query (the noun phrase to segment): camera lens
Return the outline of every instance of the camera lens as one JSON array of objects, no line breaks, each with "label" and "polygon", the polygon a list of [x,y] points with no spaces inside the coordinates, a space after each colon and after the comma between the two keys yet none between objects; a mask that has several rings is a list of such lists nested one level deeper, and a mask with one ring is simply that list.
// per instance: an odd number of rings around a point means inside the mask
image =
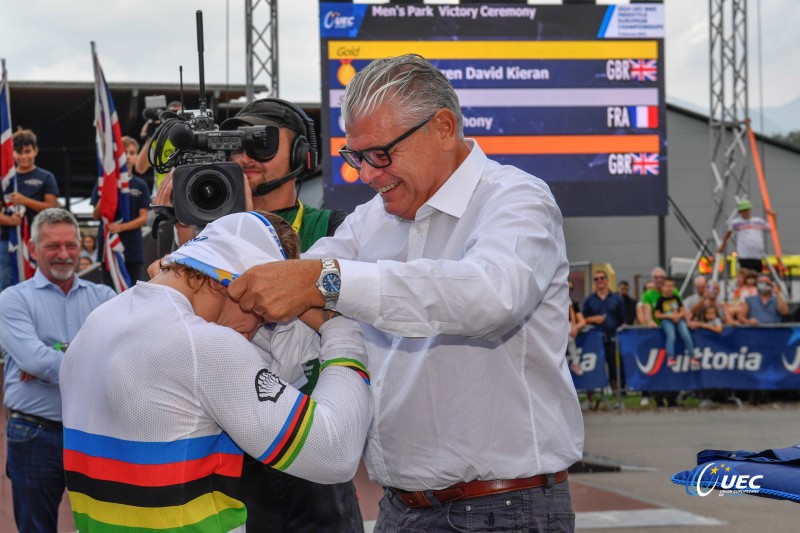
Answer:
[{"label": "camera lens", "polygon": [[206,173],[200,175],[194,180],[188,192],[191,202],[202,210],[210,211],[214,211],[221,208],[226,202],[230,194],[229,188],[227,182],[220,176],[215,173]]}]

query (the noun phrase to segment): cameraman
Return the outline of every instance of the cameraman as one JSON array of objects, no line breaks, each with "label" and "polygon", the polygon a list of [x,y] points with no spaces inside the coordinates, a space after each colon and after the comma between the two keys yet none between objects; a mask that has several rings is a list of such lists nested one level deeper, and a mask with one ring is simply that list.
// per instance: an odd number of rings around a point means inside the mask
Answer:
[{"label": "cameraman", "polygon": [[[143,126],[139,136],[142,141],[141,146],[133,171],[137,176],[143,176],[151,167],[148,155],[153,143],[153,134],[162,121],[158,120],[148,119]],[[157,191],[166,175],[158,172],[154,172],[153,183],[153,192]],[[182,104],[178,101],[173,101],[168,104],[166,110],[175,113],[181,112]],[[174,146],[167,139],[162,155],[165,161],[174,150]]]},{"label": "cameraman", "polygon": [[[242,126],[274,125],[279,127],[279,145],[276,155],[267,162],[256,161],[243,152],[234,152],[230,159],[242,168],[251,191],[254,210],[274,212],[290,223],[300,237],[302,252],[322,237],[332,235],[346,216],[347,212],[313,208],[299,201],[295,181],[315,170],[315,164],[308,168],[304,154],[311,149],[309,142],[314,142],[313,122],[300,108],[282,100],[266,98],[253,101],[241,109],[236,116],[226,120],[220,126],[220,130],[234,130]],[[281,533],[338,533],[363,532],[363,523],[353,482],[329,485],[318,484],[277,471],[246,455],[241,480],[242,492],[241,497],[248,509],[247,530],[252,531],[266,531]],[[315,359],[303,367],[308,382],[304,385],[295,384],[305,394],[311,393],[319,375],[319,360]],[[154,201],[154,205],[166,205],[172,193],[171,179],[167,178]],[[180,238],[180,244],[193,237],[193,232],[176,224]]]}]

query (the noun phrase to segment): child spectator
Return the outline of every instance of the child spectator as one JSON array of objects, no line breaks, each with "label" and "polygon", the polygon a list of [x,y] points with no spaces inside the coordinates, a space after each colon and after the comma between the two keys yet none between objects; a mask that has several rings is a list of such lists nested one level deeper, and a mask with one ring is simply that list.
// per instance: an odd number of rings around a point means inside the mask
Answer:
[{"label": "child spectator", "polygon": [[35,161],[38,154],[37,136],[29,129],[20,129],[12,135],[13,155],[16,165],[16,191],[7,195],[6,203],[13,203],[13,211],[0,215],[0,270],[0,291],[14,284],[13,268],[8,251],[8,244],[11,231],[17,231],[16,226],[26,225],[30,227],[35,216],[42,210],[56,206],[59,192],[55,177],[51,172],[36,166]]},{"label": "child spectator", "polygon": [[82,237],[82,249],[80,253],[80,258],[86,257],[92,262],[97,262],[97,240],[95,236],[91,234],[84,234]]},{"label": "child spectator", "polygon": [[684,319],[685,311],[680,297],[675,291],[675,282],[673,278],[666,278],[662,287],[661,296],[657,302],[655,308],[654,315],[656,319],[660,320],[660,326],[664,332],[666,337],[666,350],[668,359],[675,357],[675,350],[676,330],[683,340],[687,354],[694,354],[694,344],[686,320]]},{"label": "child spectator", "polygon": [[713,332],[719,334],[723,331],[724,325],[719,313],[717,305],[711,305],[707,305],[702,308],[701,315],[701,320],[694,323],[695,327],[701,329],[705,329]]},{"label": "child spectator", "polygon": [[79,257],[79,262],[78,273],[80,273],[86,270],[91,267],[93,263],[89,257],[82,255],[80,256]]}]

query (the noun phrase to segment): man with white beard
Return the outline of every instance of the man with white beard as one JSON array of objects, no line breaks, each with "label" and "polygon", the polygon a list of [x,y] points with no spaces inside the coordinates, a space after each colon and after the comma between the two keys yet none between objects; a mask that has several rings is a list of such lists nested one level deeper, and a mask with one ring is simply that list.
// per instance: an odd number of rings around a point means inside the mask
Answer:
[{"label": "man with white beard", "polygon": [[47,208],[33,219],[28,250],[39,266],[32,278],[0,292],[0,344],[5,352],[4,405],[8,409],[7,436],[7,473],[11,480],[15,520],[18,531],[57,531],[58,508],[65,488],[63,465],[63,433],[59,373],[64,352],[90,313],[97,307],[115,296],[112,288],[80,279],[75,274],[81,249],[81,239],[77,221],[71,213],[59,208]]}]

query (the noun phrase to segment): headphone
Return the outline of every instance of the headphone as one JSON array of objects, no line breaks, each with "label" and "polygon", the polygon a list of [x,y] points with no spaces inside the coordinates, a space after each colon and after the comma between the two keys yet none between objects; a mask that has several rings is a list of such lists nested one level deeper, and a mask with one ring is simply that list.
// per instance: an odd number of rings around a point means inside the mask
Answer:
[{"label": "headphone", "polygon": [[290,110],[302,120],[305,130],[305,135],[297,133],[290,148],[289,157],[289,163],[291,171],[288,175],[273,181],[257,185],[254,195],[259,196],[264,195],[276,189],[288,181],[302,174],[307,174],[316,170],[319,164],[319,152],[314,124],[312,119],[298,106],[288,101],[276,98],[264,99],[278,104]]}]

